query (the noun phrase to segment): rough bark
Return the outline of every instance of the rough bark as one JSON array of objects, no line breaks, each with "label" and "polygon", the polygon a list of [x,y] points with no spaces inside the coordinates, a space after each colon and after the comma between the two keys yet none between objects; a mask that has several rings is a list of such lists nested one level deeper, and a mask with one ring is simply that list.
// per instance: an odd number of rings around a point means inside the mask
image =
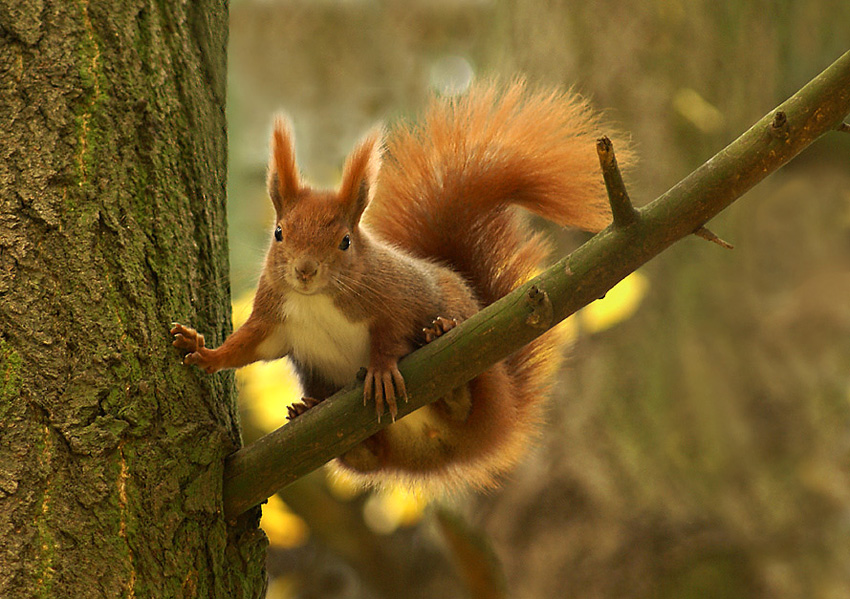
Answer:
[{"label": "rough bark", "polygon": [[0,545],[0,597],[256,597],[263,593],[265,539],[252,512],[231,528],[223,520],[220,503],[224,456],[241,444],[231,377],[201,377],[181,366],[169,343],[168,322],[178,318],[199,323],[221,341],[230,321],[224,198],[226,151],[224,108],[227,6],[224,0],[194,2],[17,0],[0,4],[0,297]]}]

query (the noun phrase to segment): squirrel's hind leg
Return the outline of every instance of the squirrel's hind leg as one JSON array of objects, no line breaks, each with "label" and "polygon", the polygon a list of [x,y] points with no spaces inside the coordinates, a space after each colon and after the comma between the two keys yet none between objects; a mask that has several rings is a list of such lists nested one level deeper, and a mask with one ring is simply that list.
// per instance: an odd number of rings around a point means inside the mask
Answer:
[{"label": "squirrel's hind leg", "polygon": [[305,413],[310,409],[321,403],[322,400],[309,397],[304,397],[301,402],[295,403],[291,405],[287,406],[287,420],[290,421]]}]

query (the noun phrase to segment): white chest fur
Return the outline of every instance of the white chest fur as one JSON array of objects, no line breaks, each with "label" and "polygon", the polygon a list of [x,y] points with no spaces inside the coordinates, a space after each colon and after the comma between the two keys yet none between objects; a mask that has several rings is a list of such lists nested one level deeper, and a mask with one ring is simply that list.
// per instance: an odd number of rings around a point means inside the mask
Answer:
[{"label": "white chest fur", "polygon": [[300,363],[319,373],[333,383],[342,386],[353,382],[356,374],[359,369],[368,365],[369,358],[370,338],[367,323],[350,323],[329,297],[320,294],[307,296],[293,293],[286,300],[283,307],[285,321],[284,328],[292,356]]}]

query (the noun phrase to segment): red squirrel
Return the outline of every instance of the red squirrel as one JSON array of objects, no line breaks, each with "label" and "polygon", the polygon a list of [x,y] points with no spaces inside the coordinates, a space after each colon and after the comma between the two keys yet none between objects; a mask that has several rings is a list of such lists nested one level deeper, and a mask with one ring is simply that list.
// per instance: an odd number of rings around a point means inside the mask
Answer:
[{"label": "red squirrel", "polygon": [[[399,358],[447,331],[531,277],[549,251],[543,236],[532,232],[517,206],[560,224],[596,232],[609,223],[610,215],[595,149],[600,123],[584,101],[569,93],[532,91],[519,80],[508,85],[478,84],[460,98],[434,99],[420,124],[398,124],[385,135],[379,129],[368,133],[345,160],[340,187],[334,191],[316,190],[304,184],[296,167],[292,133],[284,117],[275,119],[267,184],[275,215],[272,238],[249,319],[217,349],[206,348],[203,336],[185,325],[173,324],[174,346],[188,352],[183,361],[211,372],[289,356],[300,376],[307,399],[289,408],[292,419],[354,380],[360,368],[365,368],[364,399],[373,402],[379,418],[387,406],[392,419],[407,389],[397,366]],[[339,458],[338,466],[369,484],[393,480],[488,488],[519,459],[539,419],[539,408],[562,358],[556,335],[549,332],[447,396],[392,424]]]}]

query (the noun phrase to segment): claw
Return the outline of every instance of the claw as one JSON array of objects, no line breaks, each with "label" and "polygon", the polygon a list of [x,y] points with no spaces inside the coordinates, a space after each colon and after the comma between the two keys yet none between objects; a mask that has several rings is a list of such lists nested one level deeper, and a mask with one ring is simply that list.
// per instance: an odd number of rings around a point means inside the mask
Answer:
[{"label": "claw", "polygon": [[178,323],[173,323],[170,332],[174,337],[172,345],[180,349],[193,353],[205,347],[204,335],[200,334],[194,329],[185,326]]},{"label": "claw", "polygon": [[374,371],[372,369],[368,369],[364,378],[364,382],[363,395],[364,396],[363,405],[366,406],[368,402],[372,400],[373,398]]},{"label": "claw", "polygon": [[306,397],[300,402],[287,406],[287,420],[291,421],[303,414],[320,403],[320,400],[308,397]]},{"label": "claw", "polygon": [[395,390],[393,384],[393,374],[389,371],[382,372],[382,385],[387,405],[393,422],[396,420],[397,413],[398,411],[395,396]]},{"label": "claw", "polygon": [[385,402],[393,421],[397,419],[398,409],[397,398],[401,397],[407,402],[408,396],[404,380],[394,361],[388,368],[369,367],[366,373],[363,390],[364,396],[364,406],[370,401],[374,401],[379,423],[383,415]]},{"label": "claw", "polygon": [[380,422],[383,411],[384,397],[384,393],[382,381],[380,373],[370,366],[367,371],[364,383],[364,406],[374,399],[378,421]]},{"label": "claw", "polygon": [[422,328],[425,335],[426,343],[429,343],[456,327],[458,323],[456,319],[452,318],[450,319],[438,316],[432,322],[430,327]]},{"label": "claw", "polygon": [[409,400],[404,379],[400,372],[396,367],[391,371],[393,383],[400,393],[406,404]]}]

